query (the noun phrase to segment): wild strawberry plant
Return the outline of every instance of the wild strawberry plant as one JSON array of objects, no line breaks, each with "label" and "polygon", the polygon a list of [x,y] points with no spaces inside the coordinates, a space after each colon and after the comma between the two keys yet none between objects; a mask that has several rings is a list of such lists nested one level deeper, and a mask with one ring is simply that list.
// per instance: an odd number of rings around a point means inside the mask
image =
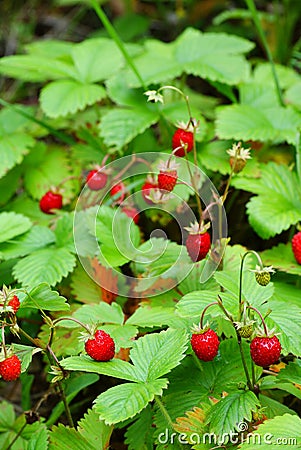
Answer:
[{"label": "wild strawberry plant", "polygon": [[[301,345],[300,266],[300,233],[295,228],[301,219],[300,106],[300,75],[293,69],[272,63],[251,60],[254,43],[242,37],[187,28],[170,44],[149,38],[143,43],[123,43],[97,3],[92,5],[111,37],[87,38],[83,42],[43,41],[27,44],[26,53],[0,59],[0,72],[27,84],[39,83],[39,100],[33,107],[1,100],[0,123],[0,206],[0,279],[2,287],[0,301],[1,346],[0,372],[3,382],[20,382],[22,411],[14,411],[13,402],[2,400],[0,418],[0,448],[106,449],[112,442],[117,430],[121,429],[128,449],[207,448],[263,448],[262,442],[251,438],[271,435],[271,444],[288,437],[294,448],[300,448],[301,422],[296,413],[300,412]],[[205,82],[217,91],[211,98],[192,88],[189,79]],[[47,386],[34,403],[31,394],[37,381]],[[256,26],[260,26],[253,1],[246,1]],[[240,203],[247,212],[248,223],[238,216]],[[42,409],[50,397],[56,406]],[[34,372],[35,363],[43,375]],[[210,434],[215,443],[203,438]]]}]

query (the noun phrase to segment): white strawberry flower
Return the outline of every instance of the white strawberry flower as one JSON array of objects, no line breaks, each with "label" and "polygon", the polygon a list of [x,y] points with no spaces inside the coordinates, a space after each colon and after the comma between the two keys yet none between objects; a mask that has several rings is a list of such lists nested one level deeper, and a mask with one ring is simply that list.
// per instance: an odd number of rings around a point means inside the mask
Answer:
[{"label": "white strawberry flower", "polygon": [[163,104],[164,103],[164,99],[162,95],[155,90],[151,90],[144,92],[144,96],[145,94],[148,98],[147,99],[148,103],[150,101],[154,101],[155,103],[160,102]]}]

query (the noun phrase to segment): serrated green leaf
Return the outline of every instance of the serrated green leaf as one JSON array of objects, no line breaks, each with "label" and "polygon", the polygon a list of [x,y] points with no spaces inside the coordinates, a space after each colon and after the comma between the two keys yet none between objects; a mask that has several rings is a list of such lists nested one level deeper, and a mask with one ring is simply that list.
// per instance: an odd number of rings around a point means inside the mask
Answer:
[{"label": "serrated green leaf", "polygon": [[300,383],[301,375],[301,360],[297,359],[297,360],[289,362],[289,364],[283,369],[281,369],[278,375],[277,380],[281,380],[288,381],[292,383],[296,383],[296,384]]},{"label": "serrated green leaf", "polygon": [[277,333],[280,333],[279,338],[282,348],[282,353],[285,354],[291,353],[297,356],[301,356],[301,342],[299,337],[301,332],[301,308],[292,304],[290,304],[288,309],[286,298],[284,301],[279,301],[273,299],[269,301],[269,307],[272,311],[272,312],[266,321],[268,326],[271,328],[275,327]]},{"label": "serrated green leaf", "polygon": [[78,301],[84,303],[98,303],[102,298],[102,292],[100,287],[86,272],[80,263],[76,268],[72,274],[71,282],[71,286],[72,294],[76,299]]},{"label": "serrated green leaf", "polygon": [[[84,305],[77,309],[73,316],[77,319],[83,322],[88,324],[97,323],[108,323],[122,325],[124,321],[124,315],[121,307],[117,303],[113,303],[110,305],[104,302],[100,302],[99,304]],[[71,327],[77,324],[71,322],[67,323],[64,322],[64,326]]]},{"label": "serrated green leaf", "polygon": [[95,227],[96,236],[100,243],[100,259],[104,266],[114,267],[125,264],[133,258],[140,241],[140,234],[139,227],[134,224],[133,220],[119,210],[115,210],[104,205],[99,208],[96,218],[96,224],[91,222],[91,232],[93,233]]},{"label": "serrated green leaf", "polygon": [[50,435],[50,439],[49,450],[54,450],[58,448],[61,450],[69,450],[72,448],[79,450],[85,450],[90,449],[96,450],[96,447],[91,449],[91,443],[83,436],[77,431],[73,428],[69,428],[61,424],[52,428]]},{"label": "serrated green leaf", "polygon": [[279,402],[274,399],[262,394],[259,394],[259,398],[262,408],[264,408],[264,413],[266,417],[270,419],[276,417],[274,416],[278,416],[286,414],[286,413],[294,415],[298,414],[289,408],[284,404]]},{"label": "serrated green leaf", "polygon": [[301,204],[299,210],[282,195],[274,192],[272,200],[270,195],[261,195],[251,198],[247,205],[247,212],[249,217],[249,221],[252,227],[261,238],[267,239],[281,233],[282,231],[286,230],[292,225],[301,220]]},{"label": "serrated green leaf", "polygon": [[107,426],[104,422],[99,420],[99,417],[94,410],[89,410],[84,416],[78,423],[78,430],[82,436],[86,438],[97,450],[108,448],[111,434],[112,434],[113,428],[112,426]]},{"label": "serrated green leaf", "polygon": [[172,326],[176,320],[175,316],[175,312],[174,308],[162,307],[161,306],[155,307],[151,307],[147,306],[140,306],[129,319],[128,319],[126,323],[142,327],[155,327],[153,326],[159,327],[165,325]]},{"label": "serrated green leaf", "polygon": [[52,189],[66,179],[64,185],[63,200],[74,198],[75,191],[77,191],[79,187],[79,182],[73,179],[67,179],[72,175],[76,175],[76,173],[70,171],[70,162],[65,151],[62,147],[45,145],[46,144],[39,142],[32,150],[30,154],[24,159],[25,173],[24,178],[26,189],[34,199],[39,200],[47,191]]},{"label": "serrated green leaf", "polygon": [[[176,306],[178,314],[183,318],[190,318],[194,321],[199,320],[202,311],[208,304],[212,302],[217,301],[217,292],[209,290],[202,290],[198,291],[194,291],[189,293],[182,297],[182,299],[178,302]],[[220,315],[220,310],[217,305],[215,311],[217,311]],[[213,313],[214,309],[211,308],[210,312]]]},{"label": "serrated green leaf", "polygon": [[251,435],[250,440],[240,446],[240,450],[274,450],[279,449],[280,446],[287,446],[292,449],[300,449],[301,443],[301,419],[295,415],[285,414],[266,421],[258,426],[255,434],[260,435],[261,439],[260,443],[255,439],[253,440]]},{"label": "serrated green leaf", "polygon": [[32,347],[27,345],[15,344],[15,342],[12,346],[14,353],[18,356],[21,361],[21,371],[22,373],[26,371],[32,360],[32,356],[42,350],[36,347]]},{"label": "serrated green leaf", "polygon": [[285,108],[279,107],[259,109],[249,105],[233,105],[225,107],[217,108],[216,131],[220,139],[252,140],[282,142],[295,143],[297,130],[301,123],[301,116],[291,108]]},{"label": "serrated green leaf", "polygon": [[53,232],[49,228],[37,225],[31,228],[28,232],[19,236],[12,240],[8,243],[4,243],[0,244],[0,256],[5,260],[18,257],[27,255],[32,252],[40,248],[46,247],[48,245],[54,242],[55,238]]},{"label": "serrated green leaf", "polygon": [[28,442],[27,450],[48,450],[49,446],[49,441],[48,443],[49,436],[49,432],[46,427],[46,426],[42,424],[38,429],[33,432]]},{"label": "serrated green leaf", "polygon": [[41,107],[47,116],[54,118],[76,113],[78,111],[82,110],[86,107],[99,101],[106,96],[106,92],[103,87],[95,84],[90,84],[86,83],[84,84],[74,80],[59,80],[50,83],[41,90],[40,99]]},{"label": "serrated green leaf", "polygon": [[15,416],[14,409],[12,404],[5,401],[0,402],[1,409],[0,407],[0,433],[4,432],[10,429],[15,420]]},{"label": "serrated green leaf", "polygon": [[300,186],[295,173],[290,170],[287,166],[271,162],[261,167],[261,178],[254,180],[243,178],[236,179],[234,183],[236,188],[247,190],[259,195],[256,197],[252,197],[247,206],[249,220],[254,229],[262,238],[266,239],[287,229],[301,219],[301,193]]},{"label": "serrated green leaf", "polygon": [[138,135],[144,132],[148,128],[150,127],[159,120],[159,113],[151,110],[146,107],[137,106],[135,110],[123,109],[114,109],[103,115],[100,125],[100,135],[108,147],[115,147],[116,149],[120,149],[130,142]]},{"label": "serrated green leaf", "polygon": [[150,381],[160,377],[168,373],[175,367],[179,365],[181,360],[184,358],[184,353],[187,347],[188,336],[184,330],[167,329],[169,330],[153,334],[149,334],[139,339],[135,342],[130,354],[131,359],[134,365],[140,370],[141,376],[141,381]]},{"label": "serrated green leaf", "polygon": [[71,51],[75,44],[72,42],[62,41],[54,39],[48,39],[46,40],[40,40],[31,42],[25,45],[25,48],[28,53],[32,55],[41,57],[41,56],[49,58],[64,58],[69,55]]},{"label": "serrated green leaf", "polygon": [[104,420],[108,425],[123,421],[134,416],[147,406],[148,403],[153,400],[155,395],[162,395],[162,390],[167,388],[167,379],[160,379],[145,384],[127,383],[111,388],[96,398],[94,402],[94,409],[99,415],[100,419]]},{"label": "serrated green leaf", "polygon": [[0,243],[8,241],[12,239],[17,236],[21,235],[30,229],[33,223],[28,218],[21,214],[17,214],[13,212],[2,212],[0,215],[0,228],[1,232],[0,237]]},{"label": "serrated green leaf", "polygon": [[44,282],[48,283],[52,286],[54,286],[70,273],[73,269],[76,263],[76,258],[66,248],[53,248],[43,249],[35,251],[18,262],[14,268],[13,273],[15,277],[23,286],[34,285],[38,283]]},{"label": "serrated green leaf", "polygon": [[61,361],[62,366],[67,370],[71,370],[89,372],[105,375],[129,381],[137,382],[141,381],[140,380],[139,374],[136,369],[133,365],[125,361],[115,358],[110,361],[106,362],[98,362],[93,360],[89,356],[84,355],[80,356],[73,356],[66,358]]},{"label": "serrated green leaf", "polygon": [[24,299],[21,298],[21,308],[37,308],[52,311],[57,311],[68,310],[69,306],[66,302],[66,297],[60,296],[58,292],[51,289],[47,283],[43,282],[31,289],[28,294],[25,295]]},{"label": "serrated green leaf", "polygon": [[73,214],[66,214],[60,217],[56,224],[56,227],[54,231],[56,243],[56,247],[61,248],[63,247],[73,253],[76,253],[74,245],[73,230]]},{"label": "serrated green leaf", "polygon": [[68,77],[68,76],[76,78],[76,72],[74,68],[71,64],[51,58],[47,55],[42,56],[40,55],[15,55],[6,57],[0,59],[0,72],[10,77],[20,79],[24,81],[35,82],[44,82],[50,79],[56,79]]},{"label": "serrated green leaf", "polygon": [[253,392],[241,390],[234,392],[223,398],[211,408],[207,420],[210,425],[210,431],[215,433],[216,435],[220,436],[224,434],[236,431],[241,431],[238,425],[245,421],[252,421],[252,412],[255,412],[260,405],[259,400]]},{"label": "serrated green leaf", "polygon": [[106,38],[97,38],[93,39],[87,39],[81,43],[74,46],[71,52],[74,63],[77,70],[79,79],[84,83],[93,83],[102,80],[106,80],[122,66],[123,62],[123,57],[119,49],[113,40]]},{"label": "serrated green leaf", "polygon": [[271,265],[278,270],[289,273],[301,276],[301,267],[296,261],[294,255],[292,251],[291,243],[286,244],[280,243],[280,244],[270,249],[263,251],[261,254],[262,259],[266,265]]},{"label": "serrated green leaf", "polygon": [[0,173],[0,178],[4,175],[17,164],[20,164],[22,161],[24,156],[29,152],[30,148],[34,146],[35,142],[34,138],[25,133],[19,132],[17,133],[0,136],[0,156],[1,160]]},{"label": "serrated green leaf", "polygon": [[139,415],[136,421],[128,427],[124,437],[126,437],[125,442],[128,446],[129,450],[153,450],[153,438],[152,440],[153,431],[152,427],[153,421],[153,410],[148,405]]}]

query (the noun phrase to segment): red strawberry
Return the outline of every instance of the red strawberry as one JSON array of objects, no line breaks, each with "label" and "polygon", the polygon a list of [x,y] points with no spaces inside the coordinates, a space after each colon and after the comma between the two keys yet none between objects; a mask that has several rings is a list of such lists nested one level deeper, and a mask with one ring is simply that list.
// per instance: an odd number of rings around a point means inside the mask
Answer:
[{"label": "red strawberry", "polygon": [[122,208],[122,212],[124,212],[128,217],[132,218],[135,224],[138,224],[139,220],[139,213],[137,209],[133,207],[130,206]]},{"label": "red strawberry", "polygon": [[262,367],[269,366],[274,363],[279,359],[281,352],[281,345],[276,335],[269,337],[262,337],[258,336],[253,339],[250,345],[250,349],[251,357],[255,364]]},{"label": "red strawberry", "polygon": [[199,261],[205,258],[211,246],[211,240],[210,235],[207,230],[210,225],[200,225],[196,222],[189,227],[184,228],[189,231],[189,234],[186,241],[186,245],[187,251],[192,261],[195,262]]},{"label": "red strawberry", "polygon": [[220,343],[217,334],[213,330],[209,328],[209,329],[201,331],[195,334],[192,334],[191,341],[192,348],[198,358],[203,361],[210,361],[214,359],[218,352],[219,345]]},{"label": "red strawberry", "polygon": [[85,343],[85,350],[89,356],[97,361],[107,361],[111,360],[114,356],[115,352],[115,345],[113,340],[109,334],[102,330],[97,330],[94,335],[94,338],[88,339]]},{"label": "red strawberry", "polygon": [[173,135],[172,140],[172,146],[173,150],[177,150],[174,153],[176,156],[181,157],[185,156],[185,149],[187,154],[193,150],[194,140],[193,132],[180,128],[178,128]]},{"label": "red strawberry", "polygon": [[99,170],[91,170],[88,174],[86,180],[86,182],[88,186],[91,190],[96,191],[101,189],[104,188],[107,182],[107,178],[108,178],[106,173],[98,171]]},{"label": "red strawberry", "polygon": [[16,355],[13,355],[9,357],[0,362],[0,374],[2,377],[4,381],[13,381],[19,378],[19,377],[21,373],[21,363],[19,359]]},{"label": "red strawberry", "polygon": [[158,188],[158,184],[152,181],[146,180],[142,187],[142,195],[146,203],[150,204],[151,205],[155,203],[150,199],[148,198],[152,192]]},{"label": "red strawberry", "polygon": [[20,306],[20,302],[17,296],[15,294],[11,300],[9,300],[8,305],[12,307],[13,309],[15,314],[16,314]]},{"label": "red strawberry", "polygon": [[294,256],[298,264],[301,264],[301,231],[298,232],[298,233],[294,235],[291,242],[292,244],[292,250],[294,254]]},{"label": "red strawberry", "polygon": [[[125,187],[124,183],[120,181],[111,188],[110,192],[110,196],[112,197],[116,195],[116,198],[114,201],[116,204],[121,204],[123,201],[125,197]],[[118,197],[117,195],[118,193],[119,195]]]},{"label": "red strawberry", "polygon": [[48,191],[41,199],[39,204],[41,211],[42,211],[47,214],[55,214],[51,211],[54,209],[61,209],[62,207],[62,195],[58,193],[56,193],[52,191]]},{"label": "red strawberry", "polygon": [[158,176],[158,186],[160,190],[165,191],[171,192],[174,188],[176,184],[177,180],[177,171],[175,170],[161,170]]}]

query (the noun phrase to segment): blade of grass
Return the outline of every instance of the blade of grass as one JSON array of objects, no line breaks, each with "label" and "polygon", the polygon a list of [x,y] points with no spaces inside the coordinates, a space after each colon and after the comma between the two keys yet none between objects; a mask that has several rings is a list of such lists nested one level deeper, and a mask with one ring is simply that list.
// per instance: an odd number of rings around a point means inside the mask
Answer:
[{"label": "blade of grass", "polygon": [[22,116],[39,125],[48,130],[52,135],[56,137],[63,142],[69,145],[73,145],[77,142],[74,139],[65,133],[57,130],[50,125],[45,122],[45,121],[38,119],[31,115],[32,114],[27,113],[16,105],[11,104],[8,102],[0,98],[0,105],[7,107],[13,110]]},{"label": "blade of grass", "polygon": [[103,25],[120,50],[129,66],[135,74],[142,86],[145,91],[148,89],[144,82],[131,57],[126,49],[124,44],[120,38],[118,34],[104,12],[99,4],[94,0],[90,0],[93,8]]},{"label": "blade of grass", "polygon": [[279,102],[281,106],[284,106],[284,103],[279,81],[278,78],[273,59],[266,37],[259,18],[258,12],[255,5],[254,0],[245,0],[247,6],[252,16],[253,21],[263,45],[270,64],[275,85]]}]

